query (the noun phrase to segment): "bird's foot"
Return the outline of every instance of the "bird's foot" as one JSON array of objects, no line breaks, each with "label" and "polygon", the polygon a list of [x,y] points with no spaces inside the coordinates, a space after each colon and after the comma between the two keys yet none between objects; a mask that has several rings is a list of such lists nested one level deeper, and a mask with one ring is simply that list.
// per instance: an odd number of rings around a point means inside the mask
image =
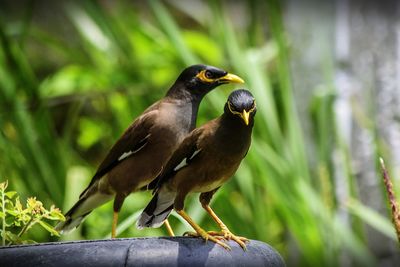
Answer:
[{"label": "bird's foot", "polygon": [[234,235],[230,230],[225,227],[226,228],[222,228],[221,231],[217,232],[218,231],[212,231],[206,232],[210,235],[220,240],[222,239],[225,240],[232,240],[239,244],[242,248],[244,250],[246,250],[246,243],[250,240],[244,237]]},{"label": "bird's foot", "polygon": [[214,236],[205,231],[201,229],[197,232],[186,232],[182,235],[186,236],[195,237],[199,237],[203,238],[206,242],[209,240],[219,245],[228,250],[231,250],[231,247],[223,242],[221,241],[225,239],[224,238],[220,238],[220,236]]}]

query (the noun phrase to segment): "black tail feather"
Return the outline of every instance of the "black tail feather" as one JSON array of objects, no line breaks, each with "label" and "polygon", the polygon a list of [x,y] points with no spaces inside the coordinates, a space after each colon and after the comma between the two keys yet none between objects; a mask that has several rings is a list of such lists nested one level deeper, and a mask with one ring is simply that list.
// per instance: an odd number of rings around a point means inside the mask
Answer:
[{"label": "black tail feather", "polygon": [[156,228],[162,225],[166,219],[167,219],[173,208],[174,198],[175,198],[175,194],[171,192],[157,192],[143,211],[140,216],[137,222],[137,229],[141,229],[145,227],[151,227]]}]

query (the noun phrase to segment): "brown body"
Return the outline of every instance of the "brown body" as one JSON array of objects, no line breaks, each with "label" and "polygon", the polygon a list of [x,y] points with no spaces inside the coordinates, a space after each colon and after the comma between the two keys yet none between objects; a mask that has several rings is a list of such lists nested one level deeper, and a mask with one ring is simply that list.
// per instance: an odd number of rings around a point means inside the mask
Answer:
[{"label": "brown body", "polygon": [[[236,171],[249,148],[251,140],[251,132],[246,129],[242,131],[235,128],[227,129],[224,123],[224,129],[220,129],[221,121],[221,117],[207,123],[207,127],[198,128],[191,134],[197,138],[196,146],[200,151],[187,168],[183,168],[175,174],[173,178],[167,181],[165,186],[167,190],[178,192],[174,204],[174,208],[178,209],[182,209],[184,204],[184,199],[188,193],[192,192],[201,193],[211,192],[217,189],[227,181]],[[242,123],[240,120],[238,123]],[[206,162],[209,164],[204,164]]]},{"label": "brown body", "polygon": [[[177,112],[175,108],[176,104],[171,106],[171,102],[178,102],[173,100],[166,100],[155,104],[147,114],[148,119],[152,118],[153,125],[149,129],[148,143],[138,152],[123,161],[109,172],[105,177],[105,183],[110,189],[119,194],[127,195],[144,187],[148,184],[158,175],[161,170],[163,165],[170,156],[176,147],[183,139],[191,127],[190,122],[184,122],[184,129],[189,129],[182,132],[182,128],[177,129],[171,125],[176,125],[177,122],[186,120],[181,113]],[[154,134],[162,131],[163,135]],[[140,166],[146,166],[143,168]]]},{"label": "brown body", "polygon": [[[188,118],[182,115],[182,111],[185,105],[179,100],[166,98],[154,104],[145,111],[125,132],[119,141],[127,137],[131,136],[130,131],[143,132],[142,138],[148,136],[146,145],[136,153],[133,154],[122,161],[101,178],[91,183],[82,195],[87,197],[93,192],[100,192],[104,194],[126,196],[141,189],[151,182],[160,172],[163,165],[170,156],[174,150],[193,126]],[[180,128],[174,127],[179,121],[184,127]],[[98,169],[102,169],[102,165],[107,165],[107,157]],[[185,110],[186,114],[191,110]],[[164,134],[155,134],[160,132]],[[182,108],[176,109],[177,106]],[[112,154],[113,148],[110,152]]]},{"label": "brown body", "polygon": [[153,200],[156,204],[150,203],[145,209],[137,224],[138,228],[149,227],[157,227],[161,225],[172,209],[181,210],[184,208],[184,200],[187,195],[192,192],[203,193],[199,198],[209,201],[218,188],[226,182],[236,171],[249,148],[251,140],[252,125],[247,126],[243,121],[224,114],[220,117],[209,122],[201,127],[194,130],[185,138],[171,157],[163,170],[157,179],[156,188],[157,192]]},{"label": "brown body", "polygon": [[[229,245],[222,242],[219,238],[234,239],[244,250],[247,239],[233,235],[222,221],[209,206],[210,201],[214,193],[235,173],[250,147],[252,129],[254,125],[254,117],[256,113],[256,106],[254,98],[248,90],[240,89],[231,93],[224,108],[224,113],[218,118],[209,122],[201,127],[194,130],[186,137],[172,155],[155,181],[151,183],[150,187],[154,188],[155,194],[153,198],[144,210],[137,221],[137,225],[139,229],[146,227],[158,227],[164,223],[173,209],[195,229],[195,235],[217,243],[225,248],[230,249]],[[203,207],[220,227],[222,232],[206,232],[197,224],[190,217],[184,210],[184,201],[186,196],[193,192],[200,193],[200,201]]]},{"label": "brown body", "polygon": [[[194,126],[195,121],[192,120],[192,106],[182,100],[167,97],[162,100],[157,102],[151,106],[138,118],[131,125],[111,149],[107,156],[100,165],[96,174],[93,178],[89,185],[80,196],[79,200],[66,215],[74,222],[69,224],[68,228],[64,227],[62,229],[67,231],[76,226],[90,211],[114,198],[114,211],[118,212],[123,204],[124,200],[129,194],[137,191],[147,186],[160,172],[163,166],[177,146],[187,134]],[[137,150],[136,152],[120,160],[117,160],[125,153]],[[143,147],[139,142],[145,140]],[[113,165],[116,159],[118,164]],[[109,171],[108,166],[113,166]],[[175,126],[180,124],[180,128]],[[139,143],[138,147],[134,146]],[[121,146],[122,143],[126,145]]]},{"label": "brown body", "polygon": [[112,236],[115,237],[118,214],[125,198],[131,193],[146,187],[159,173],[177,146],[183,139],[195,126],[199,105],[203,97],[210,91],[220,85],[233,82],[244,82],[237,76],[211,66],[199,65],[194,65],[185,69],[168,91],[165,97],[148,108],[128,128],[110,150],[96,172],[89,185],[82,193],[78,201],[66,214],[66,221],[56,226],[59,231],[68,231],[74,228],[95,208],[114,198],[114,214],[112,228]]}]

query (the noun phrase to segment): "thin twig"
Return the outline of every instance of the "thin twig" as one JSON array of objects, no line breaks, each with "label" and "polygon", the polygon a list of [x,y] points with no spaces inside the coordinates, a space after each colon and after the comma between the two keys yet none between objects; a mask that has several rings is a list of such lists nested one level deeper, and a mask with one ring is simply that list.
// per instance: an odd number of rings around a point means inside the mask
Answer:
[{"label": "thin twig", "polygon": [[[18,239],[19,238],[30,228],[37,223],[37,220],[32,217],[29,221],[17,235]],[[10,246],[13,242],[14,241],[11,241],[6,245]]]},{"label": "thin twig", "polygon": [[27,231],[30,226],[31,228],[31,225],[35,224],[34,221],[33,215],[32,217],[28,222],[21,230],[18,234],[17,236],[20,237]]},{"label": "thin twig", "polygon": [[[5,205],[5,188],[1,190],[2,204],[3,219],[2,220],[2,246],[5,246],[6,238],[6,232],[5,234],[6,226],[6,222],[5,218],[6,214]],[[6,185],[5,186],[6,188]]]},{"label": "thin twig", "polygon": [[397,235],[400,246],[400,212],[398,202],[396,201],[396,197],[394,192],[392,183],[390,179],[390,177],[386,168],[384,162],[382,158],[380,158],[380,164],[381,166],[384,183],[385,184],[388,195],[389,203],[391,208],[392,214],[392,219]]}]

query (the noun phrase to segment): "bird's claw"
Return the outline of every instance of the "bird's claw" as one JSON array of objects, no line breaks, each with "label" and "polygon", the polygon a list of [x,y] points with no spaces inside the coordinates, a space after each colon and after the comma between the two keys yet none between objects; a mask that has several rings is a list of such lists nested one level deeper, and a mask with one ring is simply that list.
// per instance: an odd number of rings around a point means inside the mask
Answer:
[{"label": "bird's claw", "polygon": [[212,231],[206,232],[210,235],[218,239],[228,240],[232,240],[239,244],[242,248],[244,250],[246,250],[246,243],[250,240],[244,237],[234,235],[229,229],[226,229],[222,228],[220,232]]},{"label": "bird's claw", "polygon": [[209,240],[221,246],[227,250],[231,250],[231,247],[228,245],[222,242],[221,240],[227,240],[222,236],[214,236],[205,231],[193,232],[188,231],[183,234],[183,236],[198,237],[199,237],[203,238],[206,242]]},{"label": "bird's claw", "polygon": [[189,231],[187,231],[183,233],[183,236],[195,237],[199,237],[200,235],[198,233]]},{"label": "bird's claw", "polygon": [[228,241],[224,236],[218,235],[213,235],[215,236],[211,235],[209,236],[212,236],[217,239],[220,240],[224,241]]}]

